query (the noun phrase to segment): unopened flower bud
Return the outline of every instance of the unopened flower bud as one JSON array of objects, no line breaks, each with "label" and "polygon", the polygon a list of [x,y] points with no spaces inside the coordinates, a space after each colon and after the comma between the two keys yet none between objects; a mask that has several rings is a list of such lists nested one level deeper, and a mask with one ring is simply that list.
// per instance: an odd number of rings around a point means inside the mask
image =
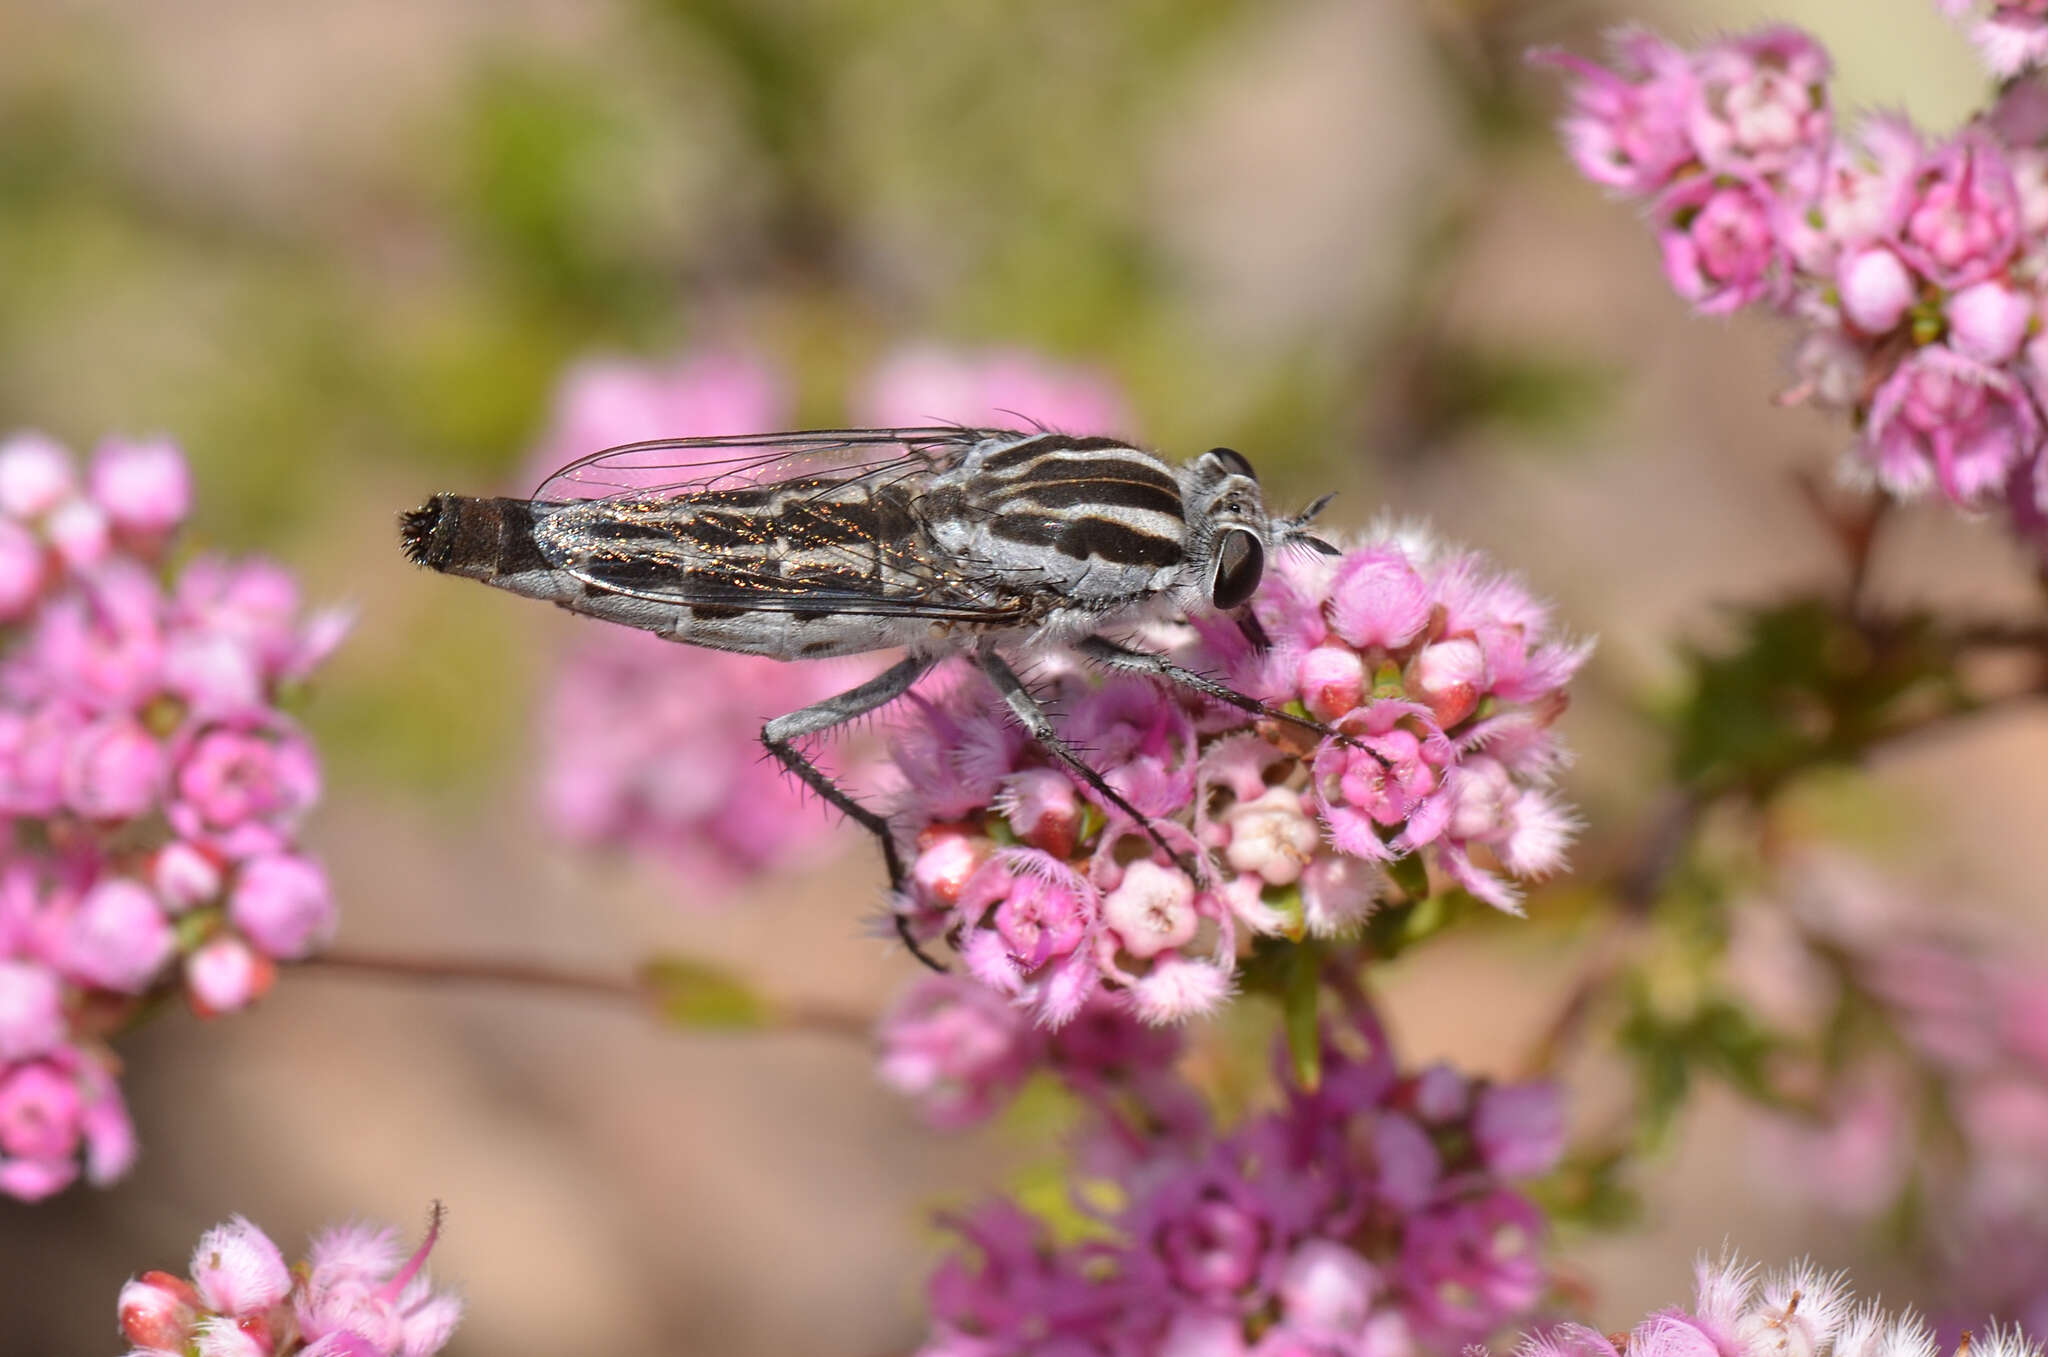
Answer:
[{"label": "unopened flower bud", "polygon": [[1362,1328],[1380,1286],[1379,1274],[1368,1261],[1352,1249],[1331,1239],[1310,1239],[1296,1248],[1283,1270],[1278,1286],[1283,1315],[1290,1324],[1308,1329],[1333,1333],[1352,1333]]},{"label": "unopened flower bud", "polygon": [[1463,1116],[1470,1103],[1470,1083],[1463,1075],[1447,1064],[1438,1063],[1421,1071],[1414,1079],[1411,1099],[1414,1112],[1427,1125],[1442,1125]]},{"label": "unopened flower bud", "polygon": [[950,906],[958,902],[962,888],[986,857],[990,847],[989,841],[962,826],[941,824],[928,827],[918,837],[918,854],[911,867],[910,878],[924,898]]},{"label": "unopened flower bud", "polygon": [[47,578],[44,548],[39,540],[27,529],[10,519],[0,519],[0,620],[13,620],[23,615],[39,597]]},{"label": "unopened flower bud", "polygon": [[1873,246],[1846,254],[1837,267],[1837,283],[1844,313],[1857,328],[1870,334],[1886,334],[1898,325],[1916,297],[1915,281],[1909,269],[1888,247]]},{"label": "unopened flower bud", "polygon": [[275,979],[275,964],[268,958],[256,952],[238,937],[219,937],[198,948],[186,958],[184,970],[190,1005],[200,1016],[213,1016],[241,1009],[266,994]]},{"label": "unopened flower bud", "polygon": [[111,441],[102,445],[95,454],[89,472],[90,494],[117,527],[134,532],[160,534],[178,525],[189,511],[191,499],[190,473],[180,449],[166,439],[139,441]]},{"label": "unopened flower bud", "polygon": [[2030,298],[1999,281],[1987,281],[1963,289],[1949,298],[1945,312],[1950,326],[1948,344],[1962,354],[1987,364],[2001,364],[2015,356],[2025,338],[2034,312]]},{"label": "unopened flower bud", "polygon": [[22,961],[0,961],[0,1065],[40,1055],[56,1047],[64,1038],[66,1030],[59,979],[45,966]]},{"label": "unopened flower bud", "polygon": [[320,945],[333,932],[335,912],[326,875],[316,863],[287,853],[257,857],[243,864],[229,895],[228,915],[243,935],[273,958],[298,959]]},{"label": "unopened flower bud", "polygon": [[221,869],[204,850],[182,840],[174,840],[156,854],[150,869],[152,884],[167,910],[175,914],[214,899],[223,887]]},{"label": "unopened flower bud", "polygon": [[0,511],[17,518],[34,518],[50,511],[74,492],[75,475],[69,455],[61,445],[39,434],[21,433],[0,441]]},{"label": "unopened flower bud", "polygon": [[104,511],[87,499],[72,499],[59,506],[48,518],[46,528],[50,541],[67,564],[75,569],[84,569],[98,564],[108,556],[111,546],[110,524]]},{"label": "unopened flower bud", "polygon": [[176,948],[174,932],[154,896],[145,886],[125,878],[114,878],[97,883],[80,900],[63,938],[61,967],[95,985],[127,993],[140,993],[150,985]]},{"label": "unopened flower bud", "polygon": [[1471,638],[1459,638],[1428,645],[1417,655],[1410,682],[1417,694],[1430,708],[1439,726],[1448,730],[1464,720],[1477,708],[1487,671],[1485,655],[1478,643]]},{"label": "unopened flower bud", "polygon": [[1079,831],[1081,805],[1072,781],[1064,774],[1051,769],[1029,769],[1010,776],[994,802],[1020,839],[1057,857],[1066,858],[1073,854]]},{"label": "unopened flower bud", "polygon": [[1366,678],[1362,659],[1357,651],[1345,646],[1325,645],[1310,650],[1302,656],[1298,670],[1298,685],[1304,705],[1319,721],[1334,722],[1358,707],[1364,701]]},{"label": "unopened flower bud", "polygon": [[191,1338],[201,1302],[195,1289],[182,1279],[161,1271],[149,1271],[125,1283],[118,1298],[118,1316],[123,1334],[138,1348],[182,1353]]}]

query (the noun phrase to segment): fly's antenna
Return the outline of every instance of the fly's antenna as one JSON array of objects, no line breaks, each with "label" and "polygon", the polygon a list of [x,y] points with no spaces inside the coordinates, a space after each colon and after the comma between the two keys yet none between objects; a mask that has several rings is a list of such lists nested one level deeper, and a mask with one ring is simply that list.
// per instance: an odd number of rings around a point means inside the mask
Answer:
[{"label": "fly's antenna", "polygon": [[1337,547],[1308,531],[1310,525],[1334,498],[1334,491],[1320,496],[1296,515],[1276,521],[1277,534],[1283,546],[1298,546],[1326,556],[1334,556],[1342,554]]}]

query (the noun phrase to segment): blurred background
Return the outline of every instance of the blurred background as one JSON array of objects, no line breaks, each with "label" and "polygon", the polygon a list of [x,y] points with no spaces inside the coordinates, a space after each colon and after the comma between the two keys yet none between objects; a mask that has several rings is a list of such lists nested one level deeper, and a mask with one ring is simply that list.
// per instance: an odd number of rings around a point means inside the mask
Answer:
[{"label": "blurred background", "polygon": [[[881,875],[864,840],[732,898],[662,869],[577,853],[550,837],[530,777],[551,662],[579,623],[411,569],[395,549],[393,516],[434,490],[508,487],[545,442],[556,385],[574,362],[734,349],[775,368],[799,425],[844,420],[877,362],[906,345],[1025,348],[1114,381],[1146,440],[1177,456],[1223,442],[1247,451],[1285,505],[1338,489],[1329,523],[1359,527],[1382,507],[1422,516],[1523,571],[1602,646],[1565,727],[1581,755],[1568,784],[1592,827],[1582,861],[1638,827],[1665,751],[1642,716],[1675,682],[1677,643],[1714,636],[1717,599],[1758,598],[1837,569],[1789,478],[1832,463],[1840,426],[1773,406],[1786,334],[1762,318],[1702,324],[1662,284],[1649,234],[1571,171],[1549,133],[1556,83],[1520,68],[1531,42],[1593,47],[1605,24],[1638,17],[1683,40],[1777,16],[1813,28],[1837,56],[1843,104],[1897,106],[1949,127],[1985,93],[1969,49],[1925,0],[1039,0],[367,0],[323,7],[248,0],[0,0],[0,427],[37,426],[81,448],[112,432],[172,434],[196,463],[203,543],[276,555],[361,618],[304,712],[327,758],[328,794],[309,838],[334,872],[348,946],[526,957],[621,970],[656,947],[717,957],[779,994],[876,1014],[914,969],[901,950],[867,934]],[[351,1212],[410,1225],[438,1198],[451,1210],[434,1269],[463,1283],[472,1311],[452,1351],[882,1355],[916,1344],[924,1276],[942,1243],[928,1217],[1049,1152],[1041,1126],[939,1138],[875,1081],[858,1038],[672,1034],[590,1002],[292,972],[254,1014],[207,1023],[176,1013],[123,1044],[144,1159],[117,1188],[0,1208],[0,1329],[14,1352],[115,1351],[114,1291],[132,1271],[181,1263],[200,1229],[239,1210],[286,1243]],[[2038,921],[2048,723],[2004,716],[1900,751],[1835,810],[1966,909]],[[1566,1241],[1602,1325],[1680,1297],[1698,1248],[1854,1262],[1864,1244],[1759,1176],[1734,1103],[1705,1095],[1653,1166],[1644,1218],[1628,1233]],[[1508,1073],[1565,985],[1563,938],[1538,923],[1425,948],[1390,975],[1390,1008],[1407,1052]],[[2001,537],[1930,509],[1909,514],[1878,566],[1890,598],[2025,600],[2029,567]]]}]

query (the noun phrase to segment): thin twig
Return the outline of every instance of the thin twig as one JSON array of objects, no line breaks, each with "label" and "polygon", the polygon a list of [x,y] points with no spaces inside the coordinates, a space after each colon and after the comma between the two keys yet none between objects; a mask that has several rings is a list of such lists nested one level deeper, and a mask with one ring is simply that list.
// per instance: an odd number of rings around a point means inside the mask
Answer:
[{"label": "thin twig", "polygon": [[1684,861],[1688,847],[1709,802],[1691,790],[1676,789],[1642,836],[1635,853],[1611,876],[1613,893],[1621,908],[1594,941],[1591,952],[1551,1019],[1544,1024],[1520,1067],[1528,1077],[1539,1077],[1552,1071],[1582,1035],[1598,1003],[1624,969],[1651,910],[1672,875]]},{"label": "thin twig", "polygon": [[[656,987],[637,975],[579,970],[549,964],[497,958],[441,957],[332,948],[294,965],[297,970],[429,985],[448,982],[541,990],[626,1004],[654,1015],[660,1008],[661,996]],[[770,1002],[765,1021],[753,1024],[735,1023],[722,1030],[805,1031],[864,1041],[870,1039],[875,1019],[869,1014],[808,1000]]]}]

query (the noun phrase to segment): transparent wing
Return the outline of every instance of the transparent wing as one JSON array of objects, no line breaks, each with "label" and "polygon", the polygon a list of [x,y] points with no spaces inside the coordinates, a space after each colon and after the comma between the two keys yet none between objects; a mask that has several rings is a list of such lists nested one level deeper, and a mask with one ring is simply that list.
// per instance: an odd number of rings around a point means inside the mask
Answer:
[{"label": "transparent wing", "polygon": [[[993,575],[952,559],[936,559],[908,507],[920,484],[984,441],[1028,437],[1011,431],[929,427],[885,430],[858,429],[648,441],[609,449],[571,463],[542,482],[535,503],[553,505],[537,524],[536,539],[549,562],[593,587],[658,602],[764,611],[916,616],[999,623],[1023,607]],[[770,560],[772,548],[801,558]]]},{"label": "transparent wing", "polygon": [[936,426],[919,428],[822,430],[648,440],[604,449],[571,462],[550,474],[534,492],[537,502],[629,497],[644,498],[768,485],[799,479],[882,475],[907,470],[937,471],[982,441],[1023,437],[1005,430]]}]

